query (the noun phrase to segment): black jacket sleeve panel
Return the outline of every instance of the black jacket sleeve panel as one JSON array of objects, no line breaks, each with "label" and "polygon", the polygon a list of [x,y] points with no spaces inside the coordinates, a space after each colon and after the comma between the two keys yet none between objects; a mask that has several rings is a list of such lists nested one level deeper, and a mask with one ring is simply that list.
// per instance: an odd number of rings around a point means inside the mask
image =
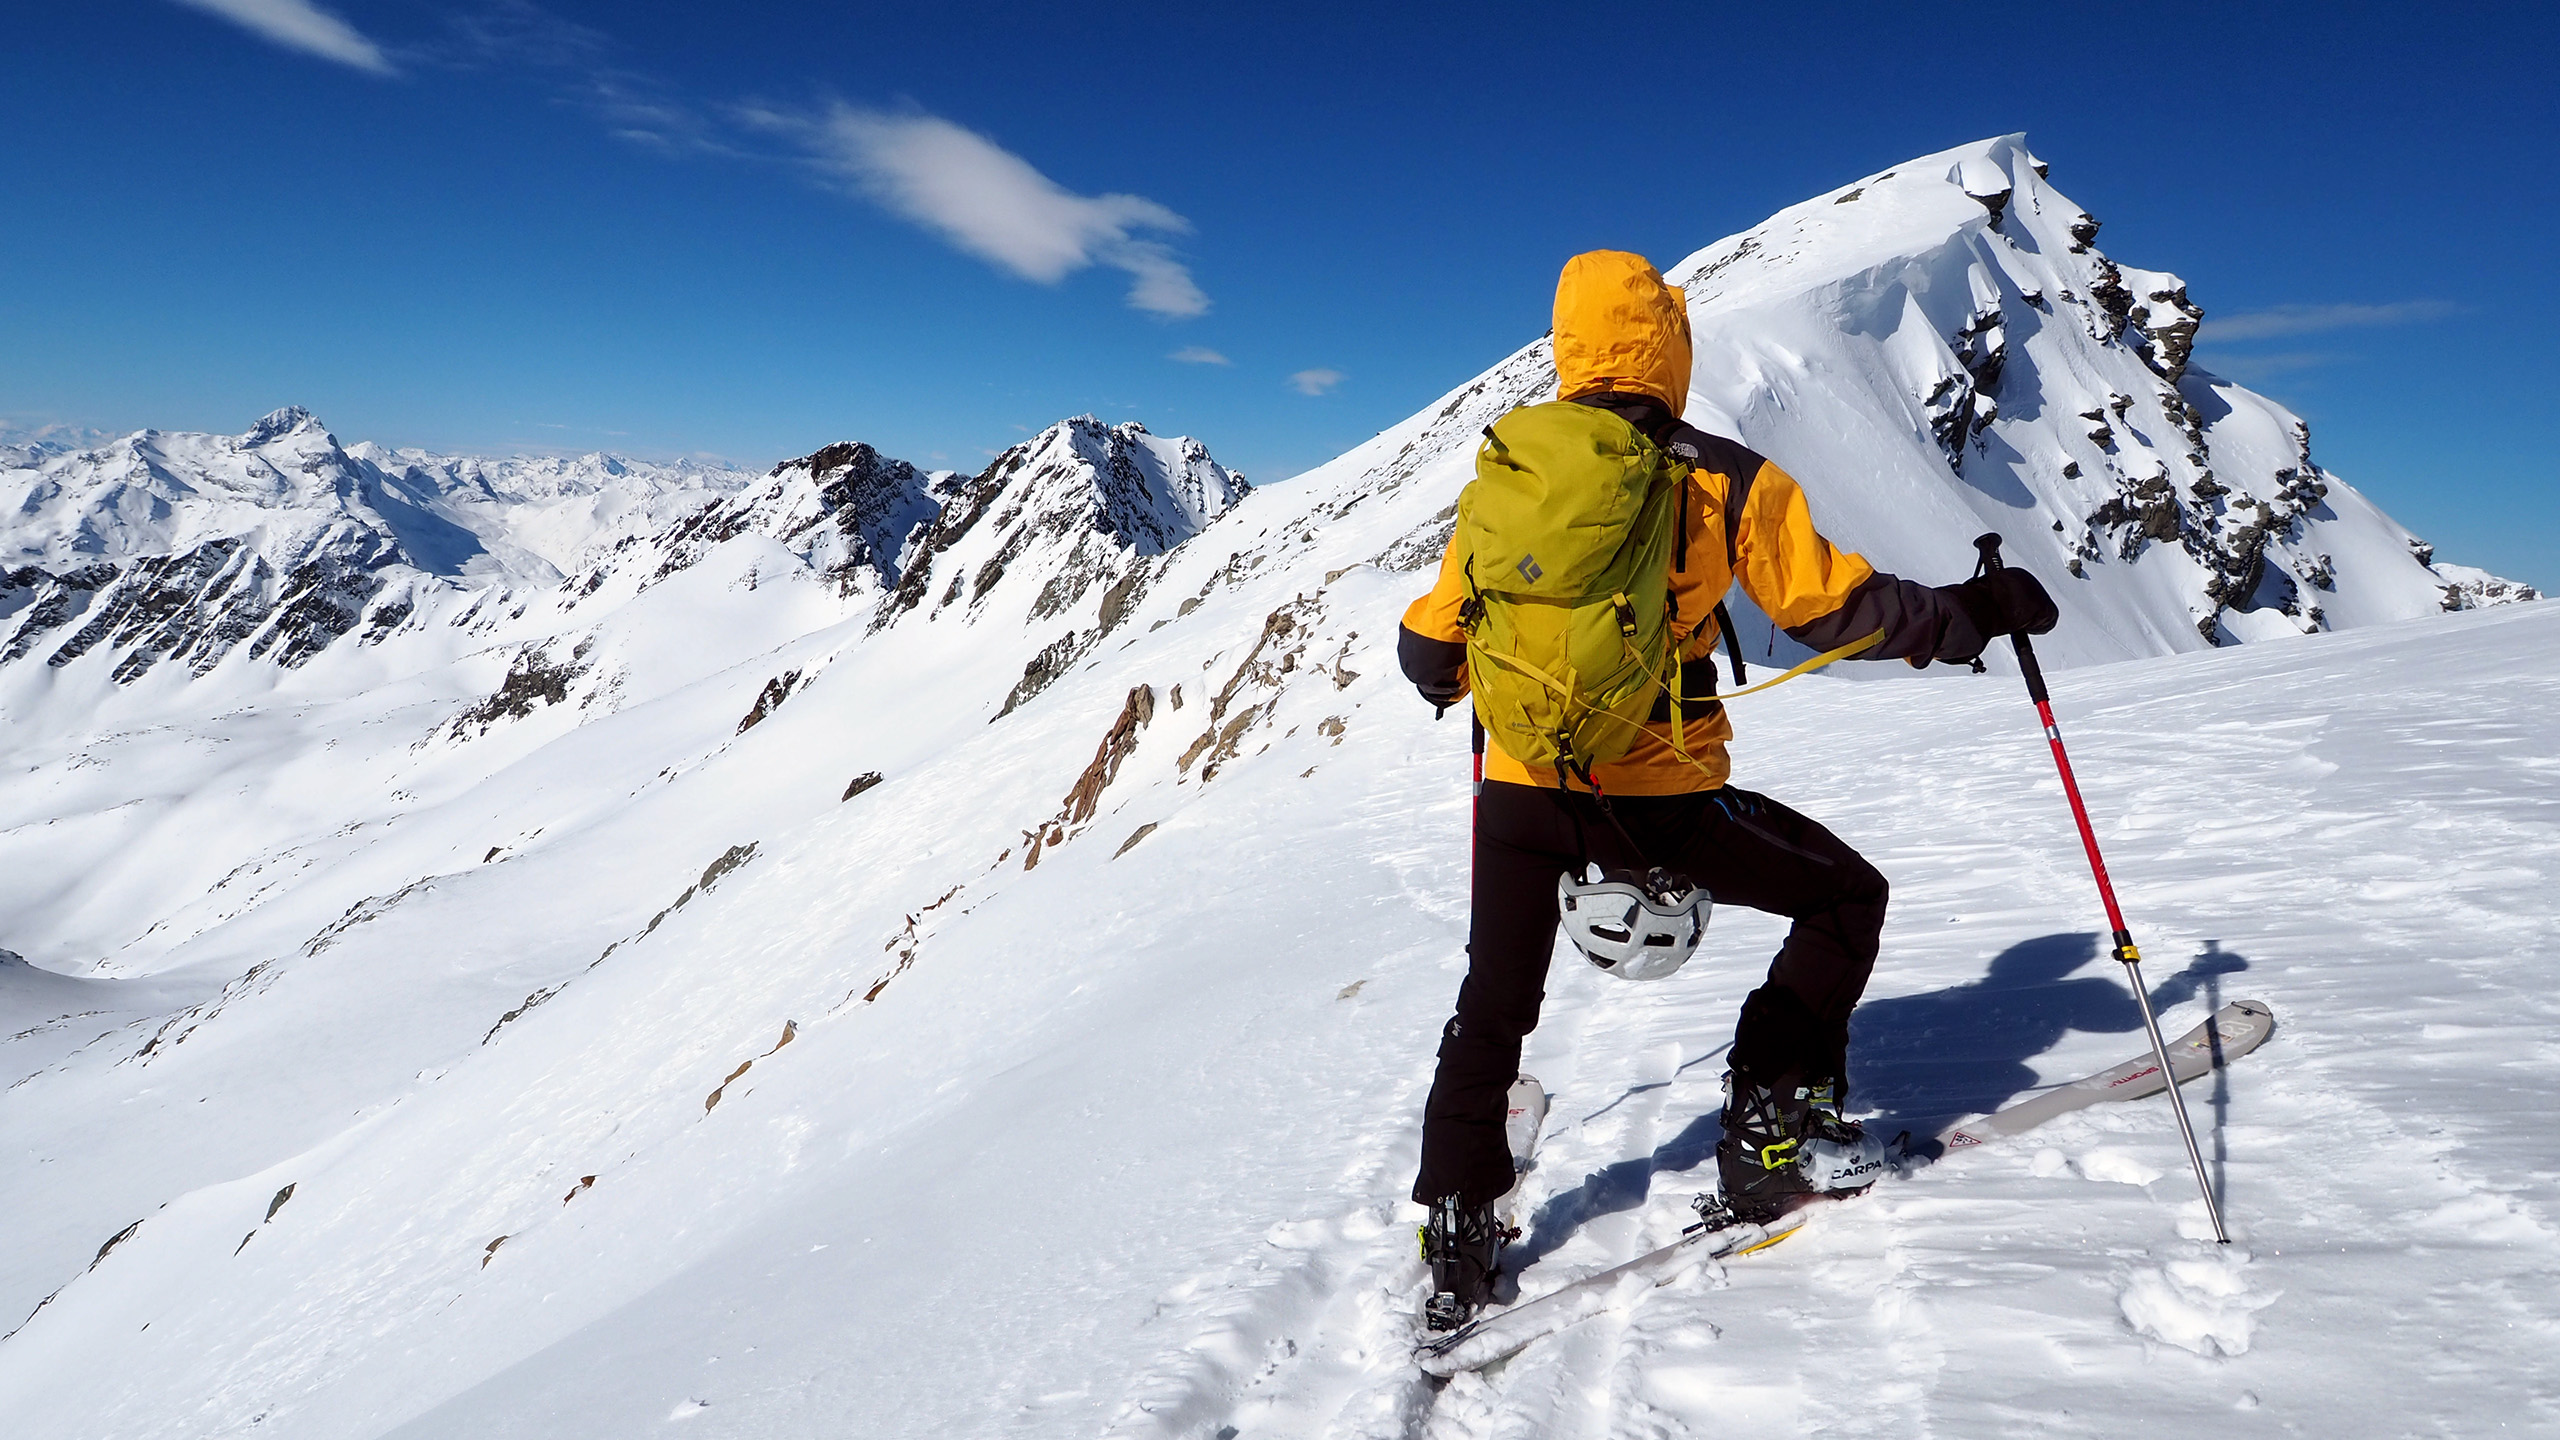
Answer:
[{"label": "black jacket sleeve panel", "polygon": [[1786,629],[1791,638],[1817,651],[1828,651],[1883,629],[1885,639],[1855,658],[1874,659],[1959,657],[1978,654],[1986,643],[1950,595],[1879,571],[1855,588],[1837,610],[1812,622]]},{"label": "black jacket sleeve panel", "polygon": [[1463,642],[1442,640],[1422,635],[1400,625],[1398,641],[1398,660],[1406,678],[1433,700],[1452,699],[1463,692],[1463,675],[1465,664],[1465,646]]}]

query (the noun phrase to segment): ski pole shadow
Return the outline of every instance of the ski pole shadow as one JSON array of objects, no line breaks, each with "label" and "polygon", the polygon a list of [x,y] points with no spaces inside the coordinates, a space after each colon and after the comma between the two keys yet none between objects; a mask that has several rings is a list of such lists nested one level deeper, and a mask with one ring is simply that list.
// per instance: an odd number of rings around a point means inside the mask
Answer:
[{"label": "ski pole shadow", "polygon": [[[1958,1120],[1996,1110],[2042,1083],[2032,1063],[2073,1032],[2141,1035],[2141,1012],[2119,974],[2078,972],[2107,953],[2100,934],[2067,931],[2023,941],[1996,956],[1981,979],[1935,991],[1869,1001],[1852,1018],[1852,1100],[1856,1109],[1878,1111],[1866,1122],[1871,1132],[1906,1130],[1921,1139]],[[2166,1009],[2202,995],[2218,1009],[2222,975],[2248,968],[2248,960],[2212,944],[2185,967],[2150,987],[2154,1010]]]},{"label": "ski pole shadow", "polygon": [[[1902,1129],[1923,1140],[1956,1120],[1990,1112],[2042,1083],[2031,1062],[2074,1032],[2140,1035],[2141,1012],[2118,973],[2076,973],[2106,954],[2102,936],[2092,932],[2062,932],[2023,941],[1996,955],[1981,978],[1930,992],[1867,1001],[1852,1014],[1851,1099],[1853,1111],[1871,1111],[1866,1128],[1889,1138]],[[1505,1268],[1508,1277],[1553,1252],[1592,1221],[1646,1204],[1655,1175],[1692,1171],[1710,1159],[1722,1132],[1720,1111],[1708,1111],[1649,1154],[1612,1163],[1585,1176],[1581,1185],[1552,1194],[1529,1218]],[[2220,976],[2249,968],[2248,961],[2210,941],[2201,955],[2151,988],[2154,1008],[2165,1009],[2201,995],[2216,1009],[2221,1004]],[[2217,1067],[2215,1146],[2221,1156],[2224,1081]]]},{"label": "ski pole shadow", "polygon": [[[2212,1169],[2211,1186],[2217,1205],[2227,1200],[2227,1125],[2229,1104],[2228,1061],[2218,1029],[2207,1031],[2213,1065],[2209,1102],[2212,1112]],[[2220,976],[2248,968],[2246,959],[2223,950],[2219,939],[2207,939],[2204,950],[2173,980],[2197,974],[2208,1014],[2218,1012],[2224,1002]],[[2155,1005],[2166,1003],[2164,986],[2155,991]]]}]

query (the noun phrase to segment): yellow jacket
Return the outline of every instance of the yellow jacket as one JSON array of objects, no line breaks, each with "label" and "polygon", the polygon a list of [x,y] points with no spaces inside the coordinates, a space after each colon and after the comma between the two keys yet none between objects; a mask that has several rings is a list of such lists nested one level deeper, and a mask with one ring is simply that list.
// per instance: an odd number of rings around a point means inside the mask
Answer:
[{"label": "yellow jacket", "polygon": [[[1860,658],[1926,658],[1972,637],[1972,626],[1953,601],[1925,587],[1878,572],[1860,556],[1835,549],[1815,528],[1806,498],[1794,478],[1742,444],[1682,425],[1692,356],[1684,299],[1641,256],[1595,251],[1567,262],[1556,296],[1554,342],[1561,397],[1614,410],[1691,469],[1680,493],[1687,550],[1673,557],[1671,582],[1686,712],[1685,759],[1672,748],[1667,698],[1628,755],[1594,768],[1594,778],[1606,792],[1657,796],[1720,788],[1728,780],[1731,727],[1723,706],[1696,703],[1713,691],[1714,607],[1734,582],[1798,642],[1824,651],[1882,629],[1886,638]],[[1466,594],[1465,557],[1454,535],[1432,590],[1406,609],[1399,649],[1405,672],[1431,698],[1444,704],[1467,693],[1459,607]],[[1554,770],[1535,771],[1497,746],[1485,757],[1487,779],[1555,788],[1560,782]]]}]

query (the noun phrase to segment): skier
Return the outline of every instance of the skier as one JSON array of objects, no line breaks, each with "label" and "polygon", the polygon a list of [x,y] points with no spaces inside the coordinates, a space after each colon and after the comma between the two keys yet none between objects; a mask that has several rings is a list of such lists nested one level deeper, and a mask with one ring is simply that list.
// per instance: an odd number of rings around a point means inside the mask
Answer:
[{"label": "skier", "polygon": [[[1470,696],[1492,742],[1475,808],[1468,970],[1440,1043],[1413,1198],[1433,1210],[1423,1238],[1436,1280],[1429,1324],[1453,1329],[1488,1300],[1502,1244],[1517,1233],[1495,1207],[1516,1182],[1503,1122],[1524,1039],[1534,1028],[1564,902],[1582,918],[1567,928],[1592,962],[1641,977],[1675,968],[1697,941],[1709,900],[1785,915],[1794,921],[1762,984],[1745,999],[1734,1036],[1717,1159],[1723,1194],[1739,1219],[1768,1220],[1819,1194],[1860,1190],[1881,1172],[1883,1146],[1845,1116],[1848,1020],[1875,963],[1889,887],[1877,869],[1825,827],[1770,798],[1728,784],[1730,723],[1714,695],[1721,598],[1733,582],[1797,642],[1823,653],[1867,642],[1860,658],[1971,662],[1997,636],[2050,630],[2056,609],[2035,578],[2015,567],[1935,590],[1882,572],[1822,538],[1796,480],[1745,445],[1683,424],[1692,360],[1685,297],[1639,255],[1601,250],[1572,258],[1557,284],[1552,335],[1560,404],[1516,410],[1489,429],[1479,464],[1517,463],[1505,445],[1563,426],[1601,437],[1534,452],[1591,467],[1595,451],[1672,478],[1665,674],[1616,742],[1586,747],[1620,753],[1579,764],[1570,736],[1542,749],[1492,688],[1517,674],[1470,677],[1469,639],[1486,645],[1488,608],[1504,601],[1470,549],[1492,500],[1470,494],[1432,590],[1406,610],[1398,643],[1403,671],[1442,710]],[[1560,514],[1607,474],[1544,473],[1515,529],[1549,520],[1570,539]],[[1624,634],[1639,634],[1640,607],[1606,587]],[[1653,936],[1592,927],[1597,902]],[[1502,565],[1535,582],[1544,572],[1534,555],[1505,553]],[[1547,669],[1512,667],[1558,689]]]}]

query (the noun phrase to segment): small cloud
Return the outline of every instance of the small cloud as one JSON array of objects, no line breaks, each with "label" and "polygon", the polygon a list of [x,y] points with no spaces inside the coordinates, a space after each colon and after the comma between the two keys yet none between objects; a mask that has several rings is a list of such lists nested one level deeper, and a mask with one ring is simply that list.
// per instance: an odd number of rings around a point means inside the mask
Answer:
[{"label": "small cloud", "polygon": [[837,104],[820,120],[803,120],[766,109],[741,113],[744,120],[797,138],[823,168],[848,180],[876,204],[941,235],[954,246],[1025,279],[1048,285],[1095,264],[1121,269],[1133,278],[1128,304],[1171,319],[1205,314],[1211,303],[1167,245],[1142,234],[1188,234],[1190,222],[1158,202],[1130,194],[1079,195],[1060,186],[1025,160],[964,126],[925,114],[893,115]]},{"label": "small cloud", "polygon": [[1184,347],[1170,354],[1167,358],[1178,363],[1204,365],[1231,366],[1232,362],[1226,356],[1212,349],[1195,345]]},{"label": "small cloud", "polygon": [[341,18],[306,0],[175,0],[181,4],[227,19],[274,44],[385,77],[396,72],[378,45]]},{"label": "small cloud", "polygon": [[2416,301],[2385,304],[2287,305],[2218,317],[2209,317],[2200,333],[2219,341],[2244,341],[2323,333],[2346,329],[2381,327],[2429,321],[2457,313],[2461,307],[2439,301]]},{"label": "small cloud", "polygon": [[483,0],[444,17],[450,40],[431,57],[446,64],[474,68],[516,64],[555,69],[600,68],[613,47],[604,33],[558,17],[531,0]]},{"label": "small cloud", "polygon": [[596,116],[614,137],[672,157],[707,155],[740,158],[742,154],[719,124],[696,106],[671,94],[650,78],[627,71],[598,72],[584,77],[571,100]]},{"label": "small cloud", "polygon": [[1309,396],[1319,396],[1327,394],[1339,385],[1346,377],[1342,372],[1327,368],[1314,368],[1293,373],[1289,378],[1289,382],[1299,393]]},{"label": "small cloud", "polygon": [[2209,351],[2198,356],[2200,367],[2211,373],[2247,384],[2263,384],[2285,376],[2337,363],[2344,357],[2336,353],[2312,351],[2296,351],[2255,354]]}]

